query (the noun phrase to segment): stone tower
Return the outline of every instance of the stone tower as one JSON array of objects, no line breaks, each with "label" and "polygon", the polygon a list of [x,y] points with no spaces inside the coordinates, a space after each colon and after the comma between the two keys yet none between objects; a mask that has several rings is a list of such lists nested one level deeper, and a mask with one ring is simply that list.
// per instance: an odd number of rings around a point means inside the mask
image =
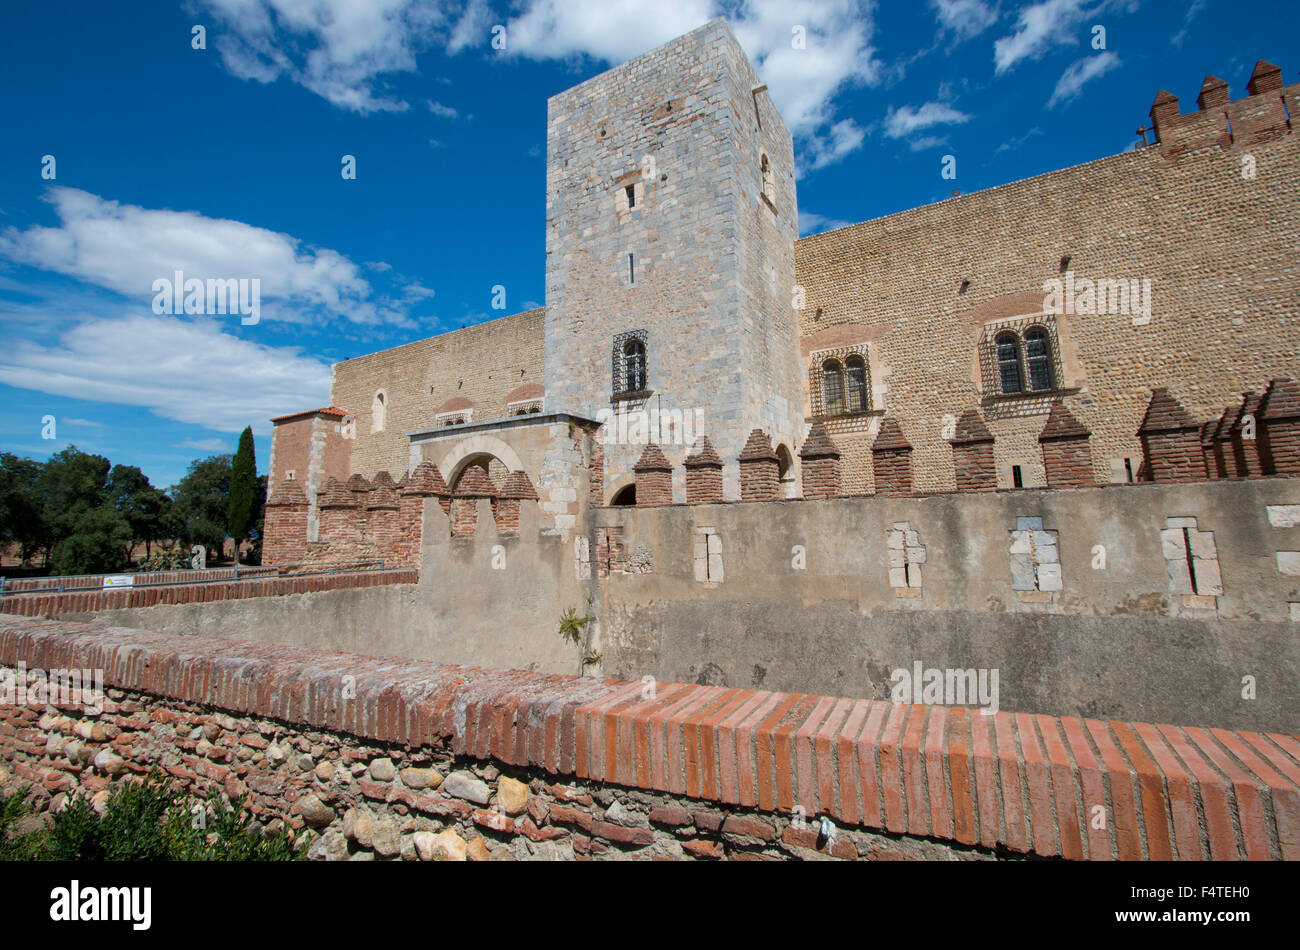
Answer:
[{"label": "stone tower", "polygon": [[[792,460],[803,431],[803,399],[796,314],[792,305],[797,214],[792,136],[726,23],[720,19],[551,98],[548,103],[546,393],[547,411],[566,411],[605,420],[622,411],[628,420],[605,425],[605,502],[627,480],[645,445],[644,422],[675,468],[675,500],[685,501],[682,462],[700,435],[707,435],[724,462],[724,497],[739,498],[738,456],[751,429],[763,428]],[[644,375],[638,373],[637,353],[644,352]]]}]

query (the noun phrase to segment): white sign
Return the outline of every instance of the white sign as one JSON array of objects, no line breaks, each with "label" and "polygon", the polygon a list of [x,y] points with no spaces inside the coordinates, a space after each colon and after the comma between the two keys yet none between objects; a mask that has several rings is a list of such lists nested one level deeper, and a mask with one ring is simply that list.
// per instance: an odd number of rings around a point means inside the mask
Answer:
[{"label": "white sign", "polygon": [[118,588],[129,588],[134,586],[134,577],[131,575],[113,575],[104,577],[103,584],[103,589]]}]

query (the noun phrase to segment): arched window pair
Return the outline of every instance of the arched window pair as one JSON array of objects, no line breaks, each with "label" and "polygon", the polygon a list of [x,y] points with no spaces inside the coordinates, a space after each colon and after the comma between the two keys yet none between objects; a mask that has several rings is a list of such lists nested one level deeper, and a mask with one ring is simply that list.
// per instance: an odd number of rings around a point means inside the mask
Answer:
[{"label": "arched window pair", "polygon": [[994,340],[1000,391],[1005,394],[1048,391],[1054,388],[1053,363],[1050,338],[1046,330],[1038,325],[1027,329],[1022,336],[1011,330],[1000,332]]},{"label": "arched window pair", "polygon": [[865,361],[861,356],[851,355],[842,364],[836,359],[827,359],[822,366],[822,383],[824,412],[828,415],[837,415],[867,412],[867,378]]}]

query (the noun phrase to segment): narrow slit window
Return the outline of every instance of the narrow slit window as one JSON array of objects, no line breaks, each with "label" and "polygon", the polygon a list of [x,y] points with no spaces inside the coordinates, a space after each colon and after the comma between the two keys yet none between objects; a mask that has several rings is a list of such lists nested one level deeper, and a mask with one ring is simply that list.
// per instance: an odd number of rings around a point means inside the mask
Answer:
[{"label": "narrow slit window", "polygon": [[636,208],[636,202],[635,185],[626,185],[625,190],[629,209]]},{"label": "narrow slit window", "polygon": [[635,284],[635,269],[634,254],[630,253],[627,256],[629,284]]},{"label": "narrow slit window", "polygon": [[1012,465],[1012,473],[1013,487],[1018,489],[1023,487],[1023,479],[1021,466],[1017,465]]}]

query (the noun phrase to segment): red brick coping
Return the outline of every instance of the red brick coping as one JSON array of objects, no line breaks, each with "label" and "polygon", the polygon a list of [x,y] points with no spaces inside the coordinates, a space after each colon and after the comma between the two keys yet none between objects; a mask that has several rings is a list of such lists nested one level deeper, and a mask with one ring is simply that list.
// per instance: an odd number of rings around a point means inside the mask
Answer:
[{"label": "red brick coping", "polygon": [[765,810],[829,816],[842,824],[1068,859],[1300,859],[1300,743],[1296,736],[1001,712],[988,716],[972,710],[670,683],[648,684],[363,656],[216,638],[174,636],[88,624],[0,617],[0,663],[47,669],[104,669],[104,685],[393,743],[449,745],[454,752],[593,780]]},{"label": "red brick coping", "polygon": [[107,589],[62,593],[29,593],[6,595],[0,599],[0,613],[32,617],[93,612],[104,610],[241,599],[253,597],[285,595],[348,588],[358,588],[418,582],[418,569],[406,568],[364,572],[276,577],[186,585]]}]

